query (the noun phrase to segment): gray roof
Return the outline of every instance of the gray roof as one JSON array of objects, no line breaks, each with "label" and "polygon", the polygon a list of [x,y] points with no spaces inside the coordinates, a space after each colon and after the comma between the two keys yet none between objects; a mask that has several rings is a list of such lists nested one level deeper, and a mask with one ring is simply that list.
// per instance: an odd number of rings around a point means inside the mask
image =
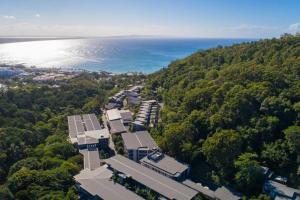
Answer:
[{"label": "gray roof", "polygon": [[242,196],[229,188],[224,186],[217,188],[217,190],[215,192],[215,197],[219,200],[239,200],[243,197]]},{"label": "gray roof", "polygon": [[136,131],[138,132],[128,133],[122,133],[122,136],[126,149],[135,149],[148,147],[149,149],[149,150],[158,148],[155,142],[151,136],[148,131]]},{"label": "gray roof", "polygon": [[106,163],[112,168],[129,176],[133,179],[149,188],[170,199],[189,200],[193,198],[198,192],[182,184],[164,176],[156,172],[137,163],[125,157],[120,155],[115,156],[110,158],[106,160]]},{"label": "gray roof", "polygon": [[[188,169],[188,166],[179,162],[173,158],[159,152],[154,152],[154,153],[147,156],[140,160],[140,162],[142,162],[147,163],[147,164],[159,169],[173,176],[175,176],[179,175]],[[161,157],[157,160],[151,159],[151,156],[156,154],[161,154]]]},{"label": "gray roof", "polygon": [[112,110],[107,110],[106,113],[107,116],[107,120],[111,121],[120,119],[122,118],[120,114],[120,111],[117,109],[110,109]]},{"label": "gray roof", "polygon": [[120,107],[120,104],[116,103],[109,102],[106,106],[105,104],[105,108],[108,110]]},{"label": "gray roof", "polygon": [[109,121],[109,122],[111,129],[110,131],[112,135],[113,134],[127,132],[126,128],[125,127],[121,121],[122,120],[112,120],[114,121]]},{"label": "gray roof", "polygon": [[100,160],[98,150],[96,147],[94,150],[80,150],[79,152],[83,155],[84,159],[84,169],[86,169],[93,170],[98,168],[99,166],[100,168]]},{"label": "gray roof", "polygon": [[128,112],[120,112],[120,114],[122,118],[123,121],[126,122],[131,122],[133,120],[132,115],[130,111],[126,111]]},{"label": "gray roof", "polygon": [[[78,143],[79,145],[88,144],[98,143],[98,141],[99,137],[94,137],[100,134],[104,135],[106,137],[110,136],[108,134],[104,134],[105,132],[101,127],[99,122],[95,114],[85,114],[81,116],[79,115],[68,116],[68,120],[69,136],[71,140],[72,143]],[[99,134],[85,135],[88,133],[93,131],[99,131]]]},{"label": "gray roof", "polygon": [[95,114],[84,114],[86,115],[82,115],[83,120],[85,124],[85,126],[87,130],[87,131],[96,130],[100,130],[101,128],[100,124]]},{"label": "gray roof", "polygon": [[83,170],[77,175],[75,177],[76,182],[80,184],[81,188],[82,188],[89,193],[94,196],[97,196],[103,199],[108,200],[122,200],[126,199],[135,200],[140,200],[144,199],[127,189],[123,186],[117,183],[115,183],[110,179],[113,173],[113,172],[107,169],[106,166],[102,166],[93,171],[87,170]]},{"label": "gray roof", "polygon": [[[265,182],[264,186],[266,189],[266,187],[272,190],[272,192],[276,194],[276,196],[287,197],[292,198],[296,193],[300,199],[300,191],[299,189],[295,189],[287,186],[283,184],[270,180],[269,180]],[[277,197],[280,199],[284,199],[285,198],[281,198]]]},{"label": "gray roof", "polygon": [[188,186],[189,187],[198,191],[203,195],[212,199],[216,198],[215,197],[215,194],[213,190],[211,190],[207,187],[201,185],[200,183],[196,183],[188,179],[182,182],[183,184]]},{"label": "gray roof", "polygon": [[77,137],[77,135],[80,135],[86,131],[96,130],[100,130],[101,128],[100,124],[95,114],[85,114],[81,116],[79,115],[68,116],[68,122],[69,134],[71,138]]},{"label": "gray roof", "polygon": [[83,133],[84,133],[85,129],[84,131],[84,125],[83,127],[81,116],[77,115],[73,115],[75,116],[68,116],[68,122],[69,134],[70,138],[76,138],[78,134]]}]

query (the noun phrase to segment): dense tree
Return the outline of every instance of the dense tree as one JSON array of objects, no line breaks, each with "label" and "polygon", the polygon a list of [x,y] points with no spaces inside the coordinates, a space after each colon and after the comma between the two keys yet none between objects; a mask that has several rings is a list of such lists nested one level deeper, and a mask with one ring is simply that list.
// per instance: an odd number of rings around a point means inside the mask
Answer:
[{"label": "dense tree", "polygon": [[[226,47],[219,47],[197,52],[183,59],[172,62],[169,66],[153,74],[149,75],[145,90],[146,95],[163,101],[164,105],[161,115],[162,120],[157,129],[151,131],[158,144],[169,154],[192,165],[193,178],[198,179],[208,179],[217,183],[224,182],[235,186],[234,176],[239,172],[245,176],[256,172],[256,170],[244,169],[229,167],[232,170],[225,170],[236,161],[239,155],[248,152],[255,152],[258,157],[254,162],[269,167],[278,174],[289,177],[289,184],[295,187],[300,187],[299,178],[299,145],[298,140],[300,120],[300,36],[285,35],[280,38],[234,45]],[[234,137],[227,137],[223,130],[229,130]],[[233,142],[223,142],[222,137],[225,141],[238,139],[239,143]],[[245,182],[245,186],[253,181]],[[241,191],[243,188],[235,187]],[[191,160],[191,155],[195,155]]]},{"label": "dense tree", "polygon": [[[13,79],[9,84],[18,86],[9,88],[6,93],[1,93],[0,104],[0,199],[65,199],[73,200],[77,199],[76,189],[74,187],[73,175],[77,174],[82,166],[82,158],[78,154],[77,148],[68,142],[67,137],[67,116],[69,115],[90,112],[97,114],[101,114],[100,109],[105,103],[107,96],[116,85],[125,85],[145,77],[137,74],[131,77],[126,75],[119,75],[110,80],[97,80],[97,74],[83,73],[75,78],[62,82],[58,83],[59,87],[39,83],[35,83],[29,80],[24,80],[20,84]],[[27,84],[21,84],[25,81],[27,81]]]},{"label": "dense tree", "polygon": [[221,130],[210,137],[206,140],[205,141],[203,145],[203,152],[207,159],[209,163],[219,169],[223,169],[232,166],[233,162],[238,155],[240,154],[242,145],[240,136],[239,135],[236,131],[230,130]]},{"label": "dense tree", "polygon": [[257,155],[255,154],[249,153],[245,153],[241,155],[240,155],[234,164],[235,166],[238,170],[236,174],[235,175],[235,180],[238,187],[245,194],[249,194],[247,195],[258,193],[261,191],[263,183],[264,178],[262,172],[261,166],[259,164],[256,160],[257,159]]}]

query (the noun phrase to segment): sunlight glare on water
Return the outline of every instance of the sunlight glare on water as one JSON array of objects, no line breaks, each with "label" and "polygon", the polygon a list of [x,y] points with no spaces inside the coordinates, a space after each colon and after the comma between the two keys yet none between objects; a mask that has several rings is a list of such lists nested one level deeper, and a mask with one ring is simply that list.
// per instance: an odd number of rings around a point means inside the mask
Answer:
[{"label": "sunlight glare on water", "polygon": [[133,38],[89,38],[87,39],[70,39],[50,40],[25,42],[5,43],[0,44],[0,63],[9,64],[22,64],[26,66],[31,66],[51,68],[51,67],[60,68],[84,69],[91,71],[97,71],[102,70],[112,72],[133,72],[133,71],[149,73],[153,72],[167,66],[172,61],[186,56],[200,49],[205,49],[219,45],[229,45],[250,40],[236,39],[187,39]]},{"label": "sunlight glare on water", "polygon": [[27,66],[50,67],[70,67],[75,64],[82,63],[87,59],[81,56],[85,54],[76,48],[79,46],[80,40],[49,40],[47,41],[41,41],[25,42],[2,44],[0,46],[0,59],[2,63],[11,64],[23,64]]}]

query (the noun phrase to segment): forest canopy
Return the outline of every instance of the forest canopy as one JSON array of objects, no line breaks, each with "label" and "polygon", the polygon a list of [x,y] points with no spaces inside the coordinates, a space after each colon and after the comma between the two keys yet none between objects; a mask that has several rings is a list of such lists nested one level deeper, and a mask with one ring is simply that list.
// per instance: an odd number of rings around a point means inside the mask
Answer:
[{"label": "forest canopy", "polygon": [[82,158],[79,154],[77,148],[72,145],[67,139],[67,116],[75,114],[90,113],[101,114],[101,109],[112,90],[116,90],[116,85],[123,87],[142,77],[138,76],[132,76],[122,75],[113,77],[111,80],[103,80],[99,78],[97,73],[82,73],[78,77],[60,83],[54,87],[50,84],[37,83],[30,81],[24,81],[12,80],[8,83],[11,87],[5,92],[0,92],[0,199],[20,199],[24,200],[39,199],[43,200],[50,199],[65,199],[73,200],[78,199],[78,197],[73,176],[79,173],[82,168]]},{"label": "forest canopy", "polygon": [[220,46],[215,48],[197,52],[186,58],[171,63],[169,67],[161,70],[149,76],[145,91],[147,95],[163,101],[164,105],[161,115],[162,119],[158,127],[150,131],[162,149],[173,156],[192,165],[194,179],[206,179],[218,184],[225,184],[233,186],[244,194],[255,195],[261,193],[262,184],[260,166],[267,166],[277,174],[288,178],[288,184],[299,189],[300,163],[299,145],[300,139],[300,35],[285,35],[278,39],[268,39],[225,47]]}]

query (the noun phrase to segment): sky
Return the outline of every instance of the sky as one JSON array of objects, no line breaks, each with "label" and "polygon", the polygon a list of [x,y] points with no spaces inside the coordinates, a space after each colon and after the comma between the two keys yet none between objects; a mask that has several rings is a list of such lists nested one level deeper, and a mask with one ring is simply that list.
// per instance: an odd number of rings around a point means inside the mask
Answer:
[{"label": "sky", "polygon": [[295,33],[300,32],[300,0],[0,0],[0,36],[17,36],[21,37],[40,36],[46,37],[73,36],[117,36],[138,35],[172,37],[191,37],[214,38],[267,38],[278,37],[284,33]]}]

